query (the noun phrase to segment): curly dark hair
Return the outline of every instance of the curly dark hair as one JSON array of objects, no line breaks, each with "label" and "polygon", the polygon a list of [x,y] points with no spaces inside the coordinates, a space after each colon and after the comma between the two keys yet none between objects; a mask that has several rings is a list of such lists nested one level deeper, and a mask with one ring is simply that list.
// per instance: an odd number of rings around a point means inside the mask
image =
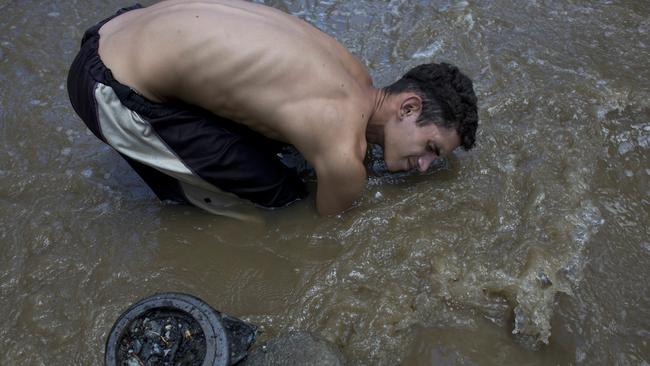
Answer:
[{"label": "curly dark hair", "polygon": [[447,128],[454,128],[460,137],[461,145],[467,151],[475,145],[475,137],[478,124],[477,99],[473,89],[472,81],[455,66],[445,63],[436,64],[432,63],[420,65],[411,69],[400,79],[383,89],[390,95],[408,91],[414,92],[422,98],[422,111],[416,123],[421,126],[431,123]]}]

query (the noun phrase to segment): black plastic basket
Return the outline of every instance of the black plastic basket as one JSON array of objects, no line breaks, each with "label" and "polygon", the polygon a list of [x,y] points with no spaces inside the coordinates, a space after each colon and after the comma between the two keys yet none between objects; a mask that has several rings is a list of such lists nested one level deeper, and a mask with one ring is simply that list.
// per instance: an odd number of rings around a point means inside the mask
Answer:
[{"label": "black plastic basket", "polygon": [[161,313],[169,314],[192,318],[199,324],[205,339],[205,355],[201,366],[228,366],[237,363],[247,355],[247,350],[254,340],[257,328],[253,325],[217,311],[200,299],[191,295],[180,293],[159,293],[141,300],[134,304],[119,317],[113,326],[106,343],[105,358],[105,366],[119,366],[119,354],[122,341],[132,324],[148,314]]}]

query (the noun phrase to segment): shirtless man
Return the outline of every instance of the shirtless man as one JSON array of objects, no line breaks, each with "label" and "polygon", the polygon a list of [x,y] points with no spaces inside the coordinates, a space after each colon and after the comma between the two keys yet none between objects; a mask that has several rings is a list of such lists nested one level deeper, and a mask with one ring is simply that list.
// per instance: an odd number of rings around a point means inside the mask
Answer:
[{"label": "shirtless man", "polygon": [[283,165],[276,155],[283,143],[293,145],[315,169],[317,178],[316,206],[319,213],[325,215],[337,214],[349,208],[361,195],[367,180],[364,162],[368,142],[383,146],[385,164],[390,171],[417,169],[425,172],[433,161],[460,146],[470,150],[474,144],[477,121],[476,100],[471,81],[455,67],[447,64],[429,64],[416,67],[395,83],[385,88],[375,88],[365,66],[334,39],[299,19],[269,7],[237,0],[168,0],[143,9],[138,6],[126,8],[86,31],[81,49],[68,75],[68,90],[74,108],[95,135],[118,151],[161,199],[190,202],[213,212],[232,216],[233,207],[242,199],[266,207],[282,207],[305,196],[304,184],[294,172]]}]

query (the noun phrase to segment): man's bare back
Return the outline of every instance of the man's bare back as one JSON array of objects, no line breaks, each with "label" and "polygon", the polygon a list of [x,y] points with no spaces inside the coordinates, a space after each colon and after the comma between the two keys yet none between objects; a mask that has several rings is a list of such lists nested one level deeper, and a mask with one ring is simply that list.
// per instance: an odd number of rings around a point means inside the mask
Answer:
[{"label": "man's bare back", "polygon": [[[357,198],[365,183],[364,157],[366,149],[365,128],[371,112],[374,94],[370,77],[362,64],[334,39],[301,20],[266,6],[240,1],[184,1],[172,0],[129,12],[110,21],[100,29],[99,55],[117,79],[152,100],[162,102],[178,100],[204,108],[215,114],[243,124],[267,137],[293,144],[315,168],[318,176],[317,208],[323,213],[336,213],[346,208]],[[344,184],[350,188],[350,194],[328,193],[334,186]]]},{"label": "man's bare back", "polygon": [[130,7],[88,29],[84,35],[81,48],[68,74],[68,90],[73,107],[95,135],[116,149],[138,173],[161,200],[169,199],[189,202],[214,212],[229,212],[230,202],[227,196],[221,208],[201,206],[212,201],[207,191],[234,195],[266,207],[281,207],[302,197],[303,182],[276,159],[274,149],[275,140],[293,145],[316,170],[317,181],[316,206],[320,214],[337,214],[350,207],[361,195],[366,183],[366,171],[363,163],[368,142],[382,146],[386,165],[389,171],[426,170],[435,159],[448,154],[457,147],[473,148],[478,119],[475,96],[471,80],[452,65],[432,63],[416,66],[394,83],[384,88],[375,88],[365,66],[335,40],[302,20],[266,6],[237,0],[168,0],[146,8]]}]

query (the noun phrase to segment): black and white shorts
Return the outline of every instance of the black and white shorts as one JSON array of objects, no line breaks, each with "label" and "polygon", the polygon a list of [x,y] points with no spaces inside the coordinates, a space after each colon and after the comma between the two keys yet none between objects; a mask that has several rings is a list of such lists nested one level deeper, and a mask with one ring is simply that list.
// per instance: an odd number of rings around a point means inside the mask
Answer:
[{"label": "black and white shorts", "polygon": [[241,216],[239,212],[249,211],[251,203],[264,207],[281,207],[306,196],[306,187],[295,171],[286,167],[277,156],[284,144],[267,138],[239,124],[191,105],[158,103],[149,100],[127,86],[118,82],[100,58],[98,52],[100,27],[114,17],[142,6],[136,5],[119,11],[86,31],[81,42],[81,48],[69,71],[67,85],[71,102],[76,112],[95,135],[116,150],[140,176],[160,199],[192,203],[214,213],[235,217]]}]

